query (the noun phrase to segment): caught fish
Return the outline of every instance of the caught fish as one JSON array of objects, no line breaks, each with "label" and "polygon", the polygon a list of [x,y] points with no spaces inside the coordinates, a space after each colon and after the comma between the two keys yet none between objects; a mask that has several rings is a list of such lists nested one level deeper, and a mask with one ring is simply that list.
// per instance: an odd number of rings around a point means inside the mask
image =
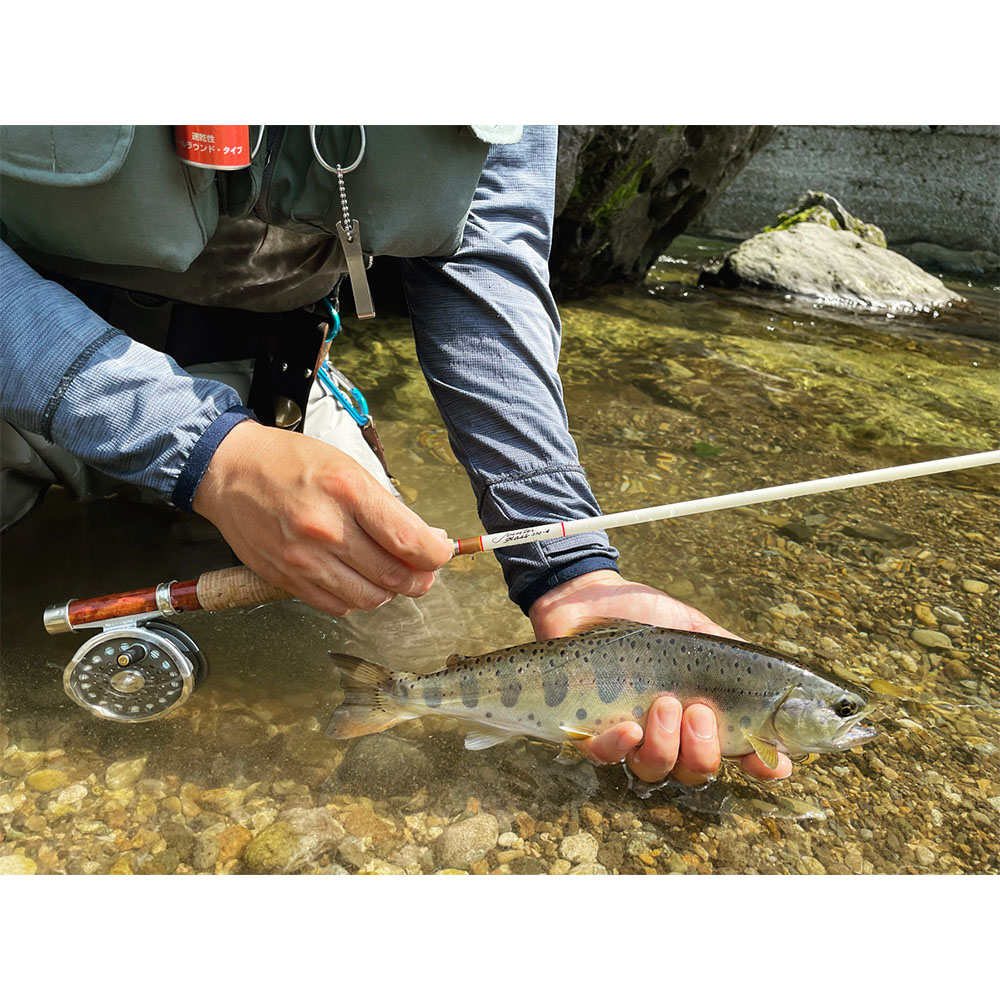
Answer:
[{"label": "caught fish", "polygon": [[769,768],[777,766],[779,750],[793,757],[849,749],[875,737],[875,729],[859,724],[874,708],[860,691],[811,671],[757,645],[711,635],[674,630],[623,620],[600,619],[585,623],[567,637],[534,642],[473,657],[452,656],[444,669],[425,675],[389,669],[346,654],[333,654],[344,681],[345,700],[333,715],[326,734],[340,740],[387,729],[405,720],[432,714],[455,717],[471,724],[464,743],[467,749],[483,749],[523,735],[557,743],[592,737],[620,722],[633,719],[643,724],[650,705],[659,694],[672,693],[686,706],[693,703],[707,704],[717,715],[722,756],[735,758],[754,751]]}]

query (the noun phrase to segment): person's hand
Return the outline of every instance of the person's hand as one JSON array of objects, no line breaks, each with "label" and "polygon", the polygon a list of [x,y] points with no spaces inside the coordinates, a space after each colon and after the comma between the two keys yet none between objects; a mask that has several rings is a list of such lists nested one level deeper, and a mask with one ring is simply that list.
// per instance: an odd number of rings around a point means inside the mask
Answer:
[{"label": "person's hand", "polygon": [[[709,780],[718,770],[722,761],[715,713],[705,705],[695,704],[682,711],[681,703],[673,696],[663,696],[654,701],[647,715],[645,733],[638,723],[630,721],[618,724],[595,737],[579,741],[578,749],[596,763],[612,763],[625,759],[633,773],[643,782],[658,783],[669,774],[684,784],[697,785]],[[739,638],[691,607],[653,588],[626,580],[612,570],[603,570],[583,575],[561,584],[535,601],[528,613],[538,639],[561,637],[588,618],[620,618],[676,629]],[[754,752],[739,759],[745,773],[759,779],[785,778],[791,773],[792,765],[787,756],[780,753],[777,769],[769,769]]]},{"label": "person's hand", "polygon": [[345,453],[316,439],[246,421],[232,429],[216,450],[194,498],[194,510],[216,524],[240,560],[264,578],[327,614],[338,616],[357,609],[374,609],[399,594],[417,598],[431,589],[435,571],[450,559],[453,551],[445,531],[427,525]]}]

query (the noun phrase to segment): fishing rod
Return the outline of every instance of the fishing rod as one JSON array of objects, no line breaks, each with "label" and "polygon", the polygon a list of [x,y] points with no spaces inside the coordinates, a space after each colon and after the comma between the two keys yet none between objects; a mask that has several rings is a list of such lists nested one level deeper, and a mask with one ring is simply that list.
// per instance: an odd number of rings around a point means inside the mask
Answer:
[{"label": "fishing rod", "polygon": [[689,515],[788,499],[794,497],[817,494],[1000,463],[1000,451],[991,451],[801,482],[578,519],[567,522],[554,522],[461,539],[452,540],[454,555],[489,551],[508,546],[556,538],[584,532],[670,519]]},{"label": "fishing rod", "polygon": [[[196,580],[172,581],[137,590],[51,605],[44,611],[43,624],[51,635],[92,628],[102,630],[79,649],[64,670],[64,690],[77,704],[102,718],[123,722],[142,722],[164,716],[184,703],[207,676],[207,660],[193,639],[169,620],[187,611],[216,611],[288,600],[294,596],[265,580],[244,565],[202,573]],[[524,527],[497,533],[450,540],[455,555],[464,555],[591,531],[643,523],[948,472],[1000,464],[999,450],[758,489],[579,519]]]}]

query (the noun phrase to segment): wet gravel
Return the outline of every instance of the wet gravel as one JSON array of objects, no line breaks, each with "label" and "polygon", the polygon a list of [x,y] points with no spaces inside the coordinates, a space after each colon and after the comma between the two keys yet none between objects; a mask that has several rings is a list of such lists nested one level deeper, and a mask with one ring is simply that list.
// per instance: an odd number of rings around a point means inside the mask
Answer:
[{"label": "wet gravel", "polygon": [[[3,721],[0,726],[0,873],[166,874],[227,873],[393,874],[987,873],[1000,871],[1000,644],[996,616],[1000,571],[996,531],[1000,513],[993,470],[980,470],[621,530],[613,535],[626,573],[682,597],[740,634],[874,691],[880,737],[862,748],[800,764],[784,783],[755,784],[730,765],[701,791],[669,786],[642,800],[633,793],[621,768],[555,763],[553,747],[524,741],[473,753],[463,750],[459,723],[431,718],[352,742],[330,742],[322,732],[339,695],[325,652],[348,641],[391,666],[440,663],[447,652],[473,653],[526,640],[528,625],[506,599],[492,556],[453,562],[441,576],[458,609],[430,622],[430,641],[377,611],[347,631],[292,604],[190,619],[191,631],[214,660],[211,678],[180,711],[155,726],[117,726],[92,719],[63,698],[58,671],[82,637],[49,638],[40,630],[40,609],[58,598],[187,576],[223,563],[226,551],[179,516],[114,501],[84,509],[52,494],[29,527],[4,536]],[[824,372],[815,354],[804,359],[799,314],[767,302],[756,312],[719,292],[688,302],[680,283],[647,297],[614,294],[565,311],[567,404],[591,481],[609,510],[997,447],[996,346],[928,335],[926,327],[844,328],[823,317],[820,342],[871,356],[872,368]],[[382,434],[407,497],[421,514],[460,535],[476,527],[470,493],[443,445],[424,389],[397,381],[371,393],[409,402],[406,416],[389,411]],[[412,350],[390,321],[368,346],[375,383],[398,370]],[[983,376],[945,406],[927,366],[966,371],[973,363]],[[884,393],[899,358],[925,386],[893,411]],[[53,524],[74,540],[44,553]],[[651,366],[653,336],[663,343],[661,365]],[[138,580],[122,570],[130,560],[140,562]],[[603,331],[615,325],[622,334],[613,344]]]}]

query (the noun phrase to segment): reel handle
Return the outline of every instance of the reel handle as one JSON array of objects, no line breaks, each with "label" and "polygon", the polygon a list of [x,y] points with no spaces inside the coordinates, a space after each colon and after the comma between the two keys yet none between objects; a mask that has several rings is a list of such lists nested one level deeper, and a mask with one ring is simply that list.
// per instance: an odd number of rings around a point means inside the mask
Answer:
[{"label": "reel handle", "polygon": [[194,580],[164,583],[148,588],[87,599],[75,599],[46,608],[43,618],[45,628],[52,635],[96,625],[106,620],[141,615],[156,615],[171,616],[186,611],[206,610],[215,611],[291,599],[292,595],[263,579],[246,566],[242,565],[219,570],[207,571]]}]

